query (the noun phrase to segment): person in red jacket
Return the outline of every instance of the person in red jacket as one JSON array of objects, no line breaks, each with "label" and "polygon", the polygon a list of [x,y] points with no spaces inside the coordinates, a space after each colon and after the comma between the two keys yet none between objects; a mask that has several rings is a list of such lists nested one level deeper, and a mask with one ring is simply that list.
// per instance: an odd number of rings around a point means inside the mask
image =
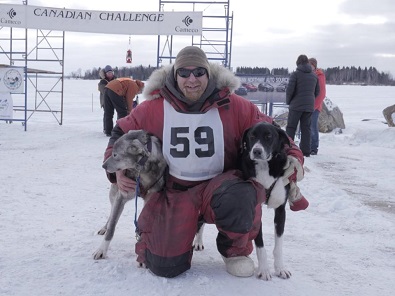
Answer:
[{"label": "person in red jacket", "polygon": [[[158,137],[162,142],[162,150],[169,167],[164,191],[151,194],[140,214],[138,224],[140,239],[136,244],[137,261],[148,268],[156,275],[166,277],[174,277],[190,269],[193,252],[193,242],[199,219],[203,218],[206,223],[215,224],[218,230],[217,248],[225,263],[227,272],[235,276],[248,277],[254,274],[254,262],[249,256],[253,249],[252,241],[258,234],[261,222],[262,204],[266,198],[264,188],[253,180],[243,180],[236,162],[244,131],[260,121],[273,122],[271,118],[260,112],[254,104],[233,92],[240,84],[237,77],[229,70],[218,64],[209,63],[205,54],[199,47],[187,46],[178,53],[174,65],[165,66],[153,72],[146,84],[143,94],[146,100],[142,102],[127,116],[117,121],[105,152],[105,160],[111,155],[113,144],[117,139],[130,130],[142,129]],[[291,146],[287,145],[286,150],[289,159],[288,178],[293,184],[303,177],[303,154],[293,142]],[[137,183],[125,176],[123,171],[112,174],[107,173],[110,182],[117,182],[119,189],[128,192],[134,192]],[[307,202],[300,194],[295,204]]]},{"label": "person in red jacket", "polygon": [[318,123],[319,115],[322,109],[322,105],[324,100],[326,96],[326,80],[325,75],[322,69],[317,68],[317,60],[314,58],[309,58],[309,62],[313,70],[317,76],[320,90],[319,94],[316,96],[314,106],[314,111],[311,118],[311,149],[310,155],[317,155],[318,151],[319,143],[319,130]]}]

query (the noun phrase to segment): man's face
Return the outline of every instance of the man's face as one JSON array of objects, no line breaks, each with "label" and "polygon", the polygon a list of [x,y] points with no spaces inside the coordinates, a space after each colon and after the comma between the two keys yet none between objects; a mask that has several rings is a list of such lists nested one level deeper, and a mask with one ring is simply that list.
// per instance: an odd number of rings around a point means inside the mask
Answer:
[{"label": "man's face", "polygon": [[111,80],[114,76],[114,72],[113,71],[109,71],[107,72],[106,73],[106,77]]},{"label": "man's face", "polygon": [[206,89],[208,82],[208,78],[206,69],[202,68],[192,67],[185,67],[177,70],[177,83],[179,88],[182,92],[186,98],[192,101],[197,101],[202,95]]}]

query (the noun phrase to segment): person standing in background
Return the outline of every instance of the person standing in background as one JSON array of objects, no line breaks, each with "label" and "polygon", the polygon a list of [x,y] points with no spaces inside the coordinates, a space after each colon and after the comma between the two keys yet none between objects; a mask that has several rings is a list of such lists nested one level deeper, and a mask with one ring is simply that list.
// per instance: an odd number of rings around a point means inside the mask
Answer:
[{"label": "person standing in background", "polygon": [[100,105],[103,110],[103,133],[107,133],[105,131],[105,126],[104,107],[104,95],[105,87],[108,83],[109,82],[116,78],[116,77],[112,68],[110,65],[107,65],[99,71],[99,75],[101,79],[98,84],[98,89],[100,93]]},{"label": "person standing in background", "polygon": [[318,125],[319,115],[322,109],[322,105],[324,100],[326,96],[326,78],[324,73],[322,69],[317,68],[317,60],[314,58],[309,58],[309,62],[311,66],[313,71],[317,76],[320,90],[319,95],[315,97],[314,110],[311,119],[311,144],[310,155],[317,155],[318,151],[319,143],[319,127]]},{"label": "person standing in background", "polygon": [[294,140],[295,134],[300,121],[301,139],[299,146],[305,157],[309,157],[311,152],[310,148],[311,134],[310,128],[311,122],[311,117],[314,110],[314,102],[320,91],[318,81],[317,75],[313,72],[306,55],[300,55],[297,59],[296,63],[297,67],[295,71],[291,74],[286,92],[286,104],[289,105],[289,110],[286,131],[289,136]]},{"label": "person standing in background", "polygon": [[104,102],[105,132],[106,136],[111,136],[111,132],[113,128],[113,124],[114,108],[117,112],[117,120],[126,116],[132,111],[133,107],[133,100],[137,94],[141,93],[144,86],[144,83],[139,80],[134,80],[130,78],[118,78],[109,82],[105,87],[104,98]]}]

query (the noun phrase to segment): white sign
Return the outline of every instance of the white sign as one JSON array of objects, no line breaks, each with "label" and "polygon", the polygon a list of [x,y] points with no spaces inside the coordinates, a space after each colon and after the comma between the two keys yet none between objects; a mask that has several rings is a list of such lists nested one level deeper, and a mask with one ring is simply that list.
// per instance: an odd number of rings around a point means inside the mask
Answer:
[{"label": "white sign", "polygon": [[63,31],[102,33],[134,35],[201,35],[202,31],[202,12],[132,12],[110,11],[93,11],[68,9],[21,5],[0,4],[0,26],[20,28],[43,29]]},{"label": "white sign", "polygon": [[0,68],[0,92],[21,93],[23,93],[24,89],[24,78],[23,80],[24,71],[22,68],[6,67],[4,68]]},{"label": "white sign", "polygon": [[13,117],[13,104],[11,94],[8,92],[0,92],[0,119],[12,119]]}]

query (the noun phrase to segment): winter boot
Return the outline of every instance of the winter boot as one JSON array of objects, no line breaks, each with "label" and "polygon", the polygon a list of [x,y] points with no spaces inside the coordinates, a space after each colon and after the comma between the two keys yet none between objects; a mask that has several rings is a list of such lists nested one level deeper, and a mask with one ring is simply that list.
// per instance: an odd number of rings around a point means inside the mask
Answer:
[{"label": "winter boot", "polygon": [[231,257],[227,258],[222,256],[223,259],[225,263],[227,272],[232,275],[234,276],[241,277],[249,277],[253,275],[255,270],[254,264],[253,260],[249,257],[247,256],[243,256]]}]

